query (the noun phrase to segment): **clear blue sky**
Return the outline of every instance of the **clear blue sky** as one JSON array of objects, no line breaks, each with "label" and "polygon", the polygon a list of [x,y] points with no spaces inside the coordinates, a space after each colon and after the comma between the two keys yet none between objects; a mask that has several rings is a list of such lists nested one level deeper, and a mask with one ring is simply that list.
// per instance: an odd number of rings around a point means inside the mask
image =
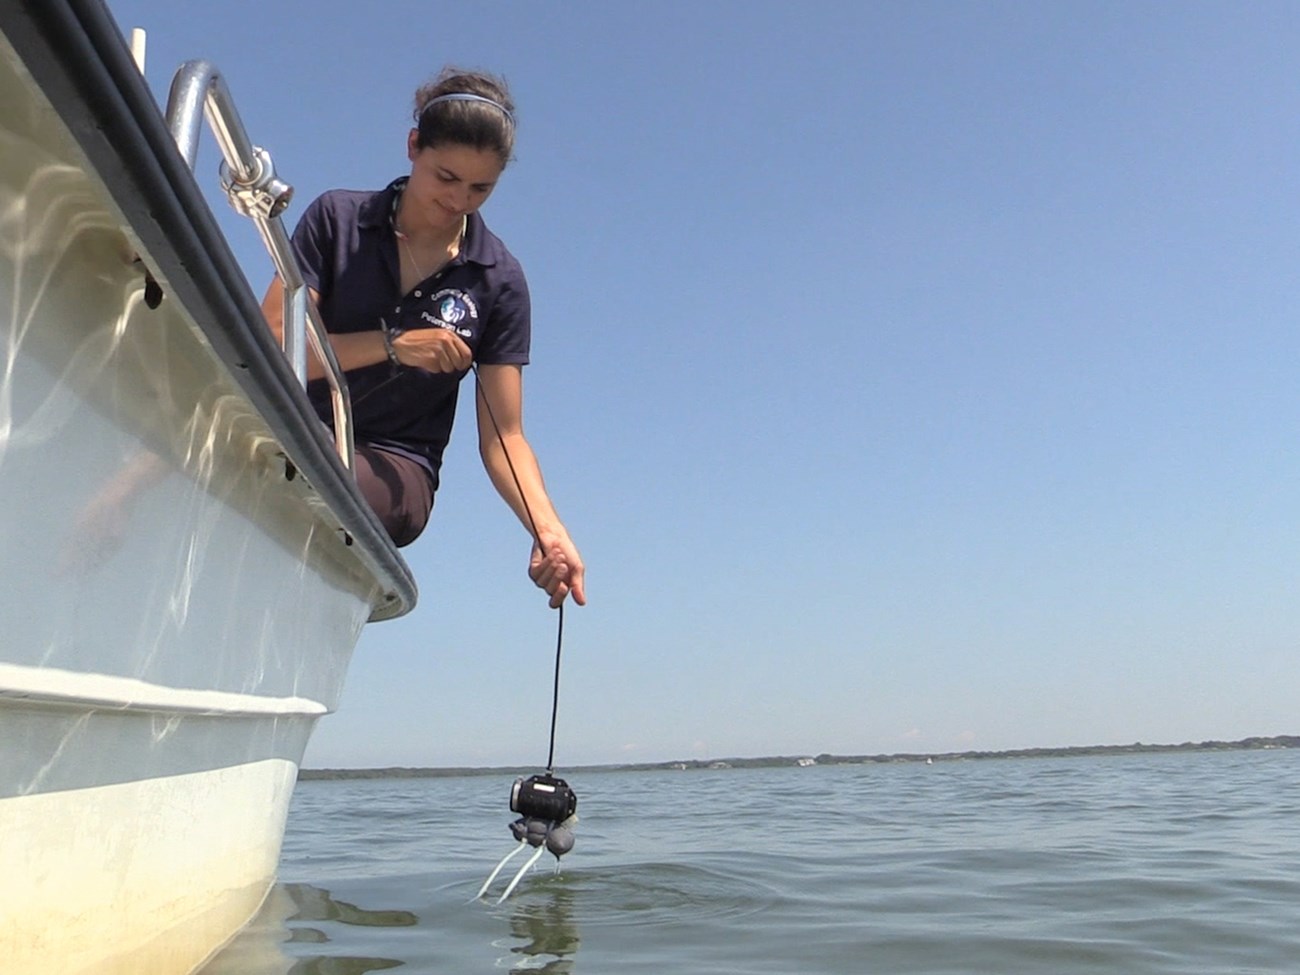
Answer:
[{"label": "clear blue sky", "polygon": [[[327,187],[378,187],[404,171],[411,93],[446,61],[500,71],[513,85],[521,122],[517,158],[483,213],[528,269],[534,304],[534,362],[526,371],[526,424],[554,497],[589,565],[589,607],[567,613],[557,764],[770,754],[916,752],[1297,734],[1300,675],[1300,213],[1300,7],[1287,3],[884,3],[664,2],[655,4],[109,0],[120,23],[150,30],[148,78],[161,100],[179,63],[204,56],[223,69],[250,131],[298,190],[289,223]],[[423,595],[413,615],[362,635],[339,713],[323,721],[306,759],[309,766],[545,764],[555,615],[525,577],[528,538],[487,484],[465,422],[452,443],[431,528],[407,553]],[[257,294],[271,273],[257,237],[211,195]],[[215,188],[216,151],[208,140],[199,163],[204,186]]]}]

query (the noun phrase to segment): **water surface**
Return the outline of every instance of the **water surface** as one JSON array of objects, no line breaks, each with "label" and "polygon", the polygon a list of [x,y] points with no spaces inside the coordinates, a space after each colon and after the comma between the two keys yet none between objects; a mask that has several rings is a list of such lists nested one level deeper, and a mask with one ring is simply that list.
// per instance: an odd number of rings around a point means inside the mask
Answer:
[{"label": "water surface", "polygon": [[556,875],[548,854],[501,906],[471,899],[493,865],[510,847],[509,777],[302,782],[294,798],[277,890],[257,924],[206,970],[203,975],[350,975],[399,967],[403,973],[537,972],[744,975],[763,973],[1053,973],[1294,973],[1300,959],[1300,750],[1269,750],[979,760],[798,768],[582,773],[567,776],[580,798],[577,844]]}]

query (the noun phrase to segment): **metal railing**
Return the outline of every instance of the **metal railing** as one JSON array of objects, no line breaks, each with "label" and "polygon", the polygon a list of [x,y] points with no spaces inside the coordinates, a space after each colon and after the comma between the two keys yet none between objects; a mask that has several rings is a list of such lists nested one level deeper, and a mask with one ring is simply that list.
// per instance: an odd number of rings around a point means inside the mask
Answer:
[{"label": "metal railing", "polygon": [[212,63],[197,59],[181,65],[173,79],[166,112],[167,123],[181,153],[192,171],[195,166],[200,130],[205,115],[222,153],[221,183],[233,208],[253,221],[266,246],[283,286],[284,301],[282,347],[296,378],[305,387],[307,380],[307,342],[323,364],[332,399],[336,449],[347,469],[352,470],[354,449],[351,405],[346,381],[314,303],[309,300],[308,290],[280,216],[292,198],[292,186],[277,177],[269,152],[251,143],[222,76]]}]

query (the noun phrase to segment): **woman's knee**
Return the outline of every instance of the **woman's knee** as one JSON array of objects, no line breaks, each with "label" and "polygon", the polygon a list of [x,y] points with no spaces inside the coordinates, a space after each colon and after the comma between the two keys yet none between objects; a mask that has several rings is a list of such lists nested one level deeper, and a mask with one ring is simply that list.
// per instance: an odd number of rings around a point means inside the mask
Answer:
[{"label": "woman's knee", "polygon": [[422,532],[427,524],[433,503],[432,483],[427,473],[416,461],[367,446],[358,446],[356,450],[356,477],[359,488],[394,543],[399,547],[411,544]]}]

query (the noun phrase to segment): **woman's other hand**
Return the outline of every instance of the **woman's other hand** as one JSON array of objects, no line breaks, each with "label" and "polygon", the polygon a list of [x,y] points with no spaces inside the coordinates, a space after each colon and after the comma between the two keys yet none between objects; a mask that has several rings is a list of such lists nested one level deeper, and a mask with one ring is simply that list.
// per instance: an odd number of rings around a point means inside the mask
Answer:
[{"label": "woman's other hand", "polygon": [[451,373],[469,369],[472,361],[472,353],[464,341],[452,331],[441,328],[421,328],[401,333],[392,340],[392,346],[399,362],[403,365],[421,368],[433,373]]},{"label": "woman's other hand", "polygon": [[558,608],[570,593],[577,605],[585,605],[584,576],[584,566],[580,555],[571,540],[564,534],[542,531],[540,541],[535,540],[530,561],[529,574],[537,586],[545,590],[550,597],[551,608]]}]

